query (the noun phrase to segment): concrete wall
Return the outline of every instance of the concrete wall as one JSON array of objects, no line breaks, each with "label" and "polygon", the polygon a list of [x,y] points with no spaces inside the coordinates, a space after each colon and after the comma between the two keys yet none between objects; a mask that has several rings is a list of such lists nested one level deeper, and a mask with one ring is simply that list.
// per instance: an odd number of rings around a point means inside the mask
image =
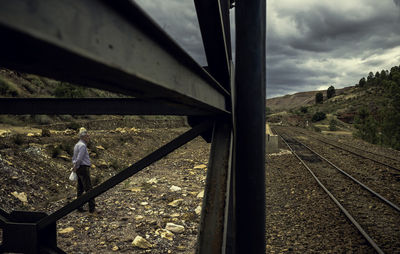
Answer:
[{"label": "concrete wall", "polygon": [[279,152],[278,143],[278,136],[273,134],[271,130],[269,125],[267,123],[266,130],[266,150],[267,154],[275,153]]}]

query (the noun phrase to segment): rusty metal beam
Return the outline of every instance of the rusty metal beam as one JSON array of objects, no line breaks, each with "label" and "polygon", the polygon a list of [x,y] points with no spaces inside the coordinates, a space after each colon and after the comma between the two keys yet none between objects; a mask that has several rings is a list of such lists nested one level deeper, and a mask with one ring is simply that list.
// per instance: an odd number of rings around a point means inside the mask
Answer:
[{"label": "rusty metal beam", "polygon": [[230,70],[229,68],[231,56],[230,36],[229,11],[227,0],[194,0],[195,5],[201,32],[208,65],[208,70],[225,89],[230,90]]},{"label": "rusty metal beam", "polygon": [[156,98],[166,100],[215,113],[228,113],[225,100],[229,98],[229,93],[182,49],[131,0],[110,1],[102,0],[71,1],[65,0],[54,1],[50,0],[1,0],[0,5],[0,66],[66,81],[76,84],[98,88],[121,93],[139,98]]},{"label": "rusty metal beam", "polygon": [[254,0],[252,1],[237,1],[235,9],[236,27],[236,64],[234,116],[234,124],[235,136],[234,140],[235,152],[234,158],[235,162],[234,171],[235,206],[236,234],[235,247],[237,253],[266,253],[265,230],[265,119],[266,88],[265,84],[266,74],[265,36],[266,18],[266,5],[265,0]]},{"label": "rusty metal beam", "polygon": [[198,236],[198,240],[197,253],[202,253],[206,254],[211,253],[222,253],[222,251],[225,247],[226,242],[224,238],[227,229],[226,210],[228,209],[227,194],[229,193],[231,157],[232,143],[232,128],[231,123],[228,119],[227,121],[219,121],[214,125],[213,137],[208,166],[205,190],[203,201],[200,225],[200,230]]},{"label": "rusty metal beam", "polygon": [[49,115],[58,114],[85,115],[172,115],[195,116],[200,116],[209,115],[210,112],[203,110],[172,102],[152,99],[120,98],[77,98],[73,99],[67,98],[0,98],[0,114],[13,114],[17,115],[26,114],[45,114]]}]

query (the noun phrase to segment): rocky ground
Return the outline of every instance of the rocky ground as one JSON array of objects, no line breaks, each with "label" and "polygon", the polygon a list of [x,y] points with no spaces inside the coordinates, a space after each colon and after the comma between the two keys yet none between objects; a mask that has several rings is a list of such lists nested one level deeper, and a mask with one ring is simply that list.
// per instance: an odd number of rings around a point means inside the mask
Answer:
[{"label": "rocky ground", "polygon": [[[209,145],[200,138],[196,139],[140,172],[97,198],[96,202],[99,214],[94,214],[73,212],[57,222],[58,246],[68,253],[110,253],[114,252],[127,253],[193,253],[195,249],[202,197],[209,151]],[[0,193],[1,208],[7,211],[18,210],[43,211],[52,213],[75,198],[75,183],[68,180],[69,170],[71,166],[69,150],[77,140],[75,131],[51,131],[50,137],[42,137],[40,133],[20,133],[19,135],[9,134],[1,139],[0,162],[0,179],[2,186]],[[167,142],[187,130],[187,128],[125,128],[109,130],[91,130],[90,154],[94,165],[91,170],[94,184],[98,184]]]},{"label": "rocky ground", "polygon": [[[98,214],[73,212],[57,222],[58,246],[68,253],[194,253],[200,216],[200,211],[210,146],[201,137],[196,139],[103,194],[96,198]],[[297,160],[284,145],[280,144],[280,153],[267,155],[266,174],[266,210],[267,218],[266,233],[267,253],[374,253],[366,242],[348,222]],[[70,166],[71,148],[77,140],[75,131],[65,129],[61,126],[51,126],[49,135],[42,136],[41,129],[19,128],[7,132],[4,128],[0,143],[0,207],[6,211],[21,210],[42,211],[52,213],[75,198],[75,184],[68,180]],[[163,125],[159,128],[153,124],[148,127],[144,125],[124,127],[108,123],[107,129],[92,125],[91,134],[90,154],[94,165],[91,170],[93,182],[97,185],[188,129],[184,127]]]},{"label": "rocky ground", "polygon": [[363,238],[358,234],[356,229],[350,225],[340,211],[319,186],[307,171],[282,143],[280,153],[272,154],[267,156],[266,184],[267,208],[266,206],[267,219],[267,253],[374,253]]}]

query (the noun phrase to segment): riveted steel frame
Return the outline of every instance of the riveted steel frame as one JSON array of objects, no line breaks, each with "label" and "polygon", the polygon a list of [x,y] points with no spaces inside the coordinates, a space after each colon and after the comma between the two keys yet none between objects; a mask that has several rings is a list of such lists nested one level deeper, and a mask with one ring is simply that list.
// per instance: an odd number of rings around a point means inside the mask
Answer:
[{"label": "riveted steel frame", "polygon": [[[0,114],[61,114],[180,115],[201,117],[196,120],[202,122],[190,130],[54,213],[40,218],[32,222],[37,229],[31,234],[52,234],[54,223],[90,199],[99,195],[214,126],[198,239],[197,253],[265,253],[265,217],[264,154],[265,66],[265,0],[236,1],[236,68],[232,63],[230,39],[229,10],[234,0],[194,0],[208,63],[207,71],[201,67],[184,51],[131,0],[112,1],[102,0],[74,1],[28,0],[2,0],[0,6],[0,66],[21,71],[33,73],[84,86],[98,88],[123,94],[135,98],[54,99],[46,98],[0,99]],[[26,222],[16,221],[11,215],[0,209],[0,227],[13,224],[29,228]],[[50,245],[40,246],[43,253],[63,253],[56,245],[56,238]]]}]

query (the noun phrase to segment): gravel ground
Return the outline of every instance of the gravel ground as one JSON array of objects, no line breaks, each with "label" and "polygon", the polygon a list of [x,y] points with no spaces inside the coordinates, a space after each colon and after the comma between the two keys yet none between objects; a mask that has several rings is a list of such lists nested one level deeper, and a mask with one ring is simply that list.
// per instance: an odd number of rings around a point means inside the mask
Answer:
[{"label": "gravel ground", "polygon": [[[400,239],[400,230],[398,226],[400,219],[399,213],[391,207],[383,203],[362,188],[355,185],[352,180],[347,180],[344,176],[327,164],[323,165],[316,159],[311,159],[308,149],[303,148],[307,151],[305,158],[306,162],[323,183],[345,207],[385,252],[390,253],[396,253],[400,252],[400,246],[397,239]],[[282,131],[294,136],[331,161],[370,187],[372,187],[385,197],[392,198],[391,201],[397,205],[400,186],[396,173],[374,162],[363,159],[344,151],[338,151],[336,148],[320,143],[306,135],[293,132],[293,128],[281,128]]]},{"label": "gravel ground", "polygon": [[355,155],[328,145],[321,143],[316,140],[305,135],[299,134],[299,132],[291,132],[298,140],[309,146],[311,146],[314,151],[318,151],[318,153],[327,158],[333,163],[377,192],[395,204],[400,205],[400,171],[395,170],[370,160],[365,159]]},{"label": "gravel ground", "polygon": [[360,235],[357,231],[354,226],[350,225],[345,217],[341,212],[317,184],[308,172],[293,155],[281,150],[283,152],[279,155],[268,155],[267,160],[266,182],[267,192],[267,253],[284,253],[288,252],[297,253],[374,253],[374,251]]}]

